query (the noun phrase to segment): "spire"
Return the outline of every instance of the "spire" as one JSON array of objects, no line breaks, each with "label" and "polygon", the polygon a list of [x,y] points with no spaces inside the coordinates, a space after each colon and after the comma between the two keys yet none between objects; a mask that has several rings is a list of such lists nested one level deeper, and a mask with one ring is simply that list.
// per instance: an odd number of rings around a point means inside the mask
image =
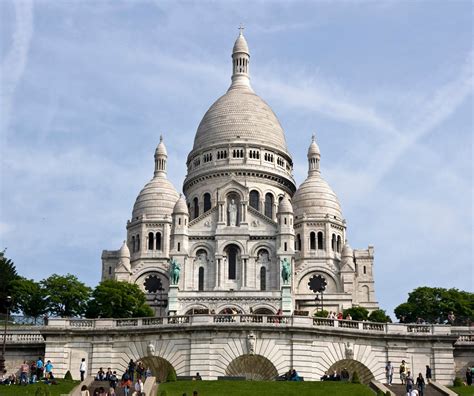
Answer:
[{"label": "spire", "polygon": [[308,160],[308,174],[309,176],[320,173],[320,152],[319,147],[316,142],[315,134],[313,134],[311,143],[309,147],[307,156]]},{"label": "spire", "polygon": [[251,89],[250,84],[249,66],[250,56],[248,45],[243,33],[244,28],[241,23],[239,30],[239,35],[236,40],[234,44],[232,55],[233,72],[232,77],[232,82],[231,86],[228,90],[235,89]]},{"label": "spire", "polygon": [[155,159],[155,168],[154,175],[155,177],[159,175],[166,175],[167,171],[167,152],[166,147],[163,141],[163,137],[164,136],[160,135],[160,142],[156,148],[154,157]]}]

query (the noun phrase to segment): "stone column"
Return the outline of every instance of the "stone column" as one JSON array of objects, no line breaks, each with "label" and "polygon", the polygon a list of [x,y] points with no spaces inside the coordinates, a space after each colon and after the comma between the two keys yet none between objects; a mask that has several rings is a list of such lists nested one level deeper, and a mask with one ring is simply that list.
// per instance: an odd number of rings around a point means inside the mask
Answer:
[{"label": "stone column", "polygon": [[179,290],[177,285],[171,285],[169,286],[168,299],[168,311],[169,313],[173,312],[177,312],[179,309],[178,296],[178,292]]},{"label": "stone column", "polygon": [[293,308],[292,298],[291,291],[291,286],[289,285],[282,285],[281,288],[281,308],[283,312],[283,315],[291,315]]}]

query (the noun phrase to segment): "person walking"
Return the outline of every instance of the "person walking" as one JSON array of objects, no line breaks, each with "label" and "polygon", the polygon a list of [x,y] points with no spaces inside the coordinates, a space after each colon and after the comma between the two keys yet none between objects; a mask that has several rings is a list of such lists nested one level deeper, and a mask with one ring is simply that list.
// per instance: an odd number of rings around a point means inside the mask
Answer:
[{"label": "person walking", "polygon": [[419,392],[419,396],[424,396],[425,382],[424,377],[423,379],[422,373],[419,373],[419,375],[416,380],[416,382],[417,388]]},{"label": "person walking", "polygon": [[432,377],[432,371],[429,365],[426,365],[426,378],[428,385],[431,381]]},{"label": "person walking", "polygon": [[405,362],[405,360],[402,360],[402,362],[399,368],[399,373],[402,386],[403,385],[406,383],[407,368]]},{"label": "person walking", "polygon": [[21,363],[20,370],[20,385],[27,385],[28,383],[28,376],[29,366],[25,360],[22,365]]},{"label": "person walking", "polygon": [[405,378],[406,386],[406,392],[409,393],[413,390],[414,384],[414,380],[412,376],[410,371],[407,371],[407,374]]},{"label": "person walking", "polygon": [[391,361],[388,361],[386,366],[385,369],[386,377],[388,386],[392,386],[393,374],[394,369],[392,363],[391,365]]},{"label": "person walking", "polygon": [[143,396],[144,394],[144,385],[141,379],[142,378],[138,378],[136,383],[135,384],[135,391],[134,396]]},{"label": "person walking", "polygon": [[471,386],[472,384],[472,372],[470,367],[467,367],[466,372],[466,382],[468,386]]},{"label": "person walking", "polygon": [[80,374],[81,382],[83,382],[85,377],[85,375],[87,371],[87,364],[85,358],[82,358],[80,365],[79,371],[80,369]]}]

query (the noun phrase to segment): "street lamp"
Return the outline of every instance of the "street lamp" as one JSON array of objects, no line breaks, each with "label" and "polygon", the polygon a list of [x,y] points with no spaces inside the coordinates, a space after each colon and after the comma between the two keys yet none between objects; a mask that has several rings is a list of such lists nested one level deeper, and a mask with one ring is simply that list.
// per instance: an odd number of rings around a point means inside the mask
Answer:
[{"label": "street lamp", "polygon": [[7,296],[4,302],[4,303],[6,310],[6,315],[4,329],[3,346],[2,350],[2,354],[0,357],[0,371],[3,375],[3,373],[5,369],[5,361],[6,345],[7,327],[9,316],[9,312],[11,304],[12,299],[11,296]]}]

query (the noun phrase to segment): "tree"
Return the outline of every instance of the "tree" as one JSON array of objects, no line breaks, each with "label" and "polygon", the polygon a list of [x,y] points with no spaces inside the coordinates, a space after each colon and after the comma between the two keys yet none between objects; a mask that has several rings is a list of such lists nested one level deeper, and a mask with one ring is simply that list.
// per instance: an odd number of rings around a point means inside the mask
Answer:
[{"label": "tree", "polygon": [[353,307],[347,309],[343,311],[343,318],[346,318],[348,314],[350,314],[353,320],[360,321],[367,320],[368,318],[369,313],[367,309],[362,307]]},{"label": "tree", "polygon": [[98,285],[94,290],[92,294],[92,298],[88,304],[86,316],[90,318],[104,317],[105,318],[121,318],[142,317],[153,316],[154,312],[146,303],[146,297],[138,285],[120,281],[112,280],[105,280]]},{"label": "tree", "polygon": [[454,323],[459,324],[465,324],[474,320],[474,293],[465,292],[454,288],[450,289],[425,287],[420,287],[415,289],[410,293],[407,301],[396,307],[394,311],[397,318],[403,322],[416,322],[419,318],[426,322],[433,323],[443,322],[447,321],[448,316],[452,311],[456,318]]},{"label": "tree", "polygon": [[47,302],[45,296],[45,292],[41,285],[33,280],[20,277],[12,282],[13,292],[14,298],[16,302],[15,311],[22,311],[24,315],[32,317],[36,319],[47,312]]},{"label": "tree", "polygon": [[[5,314],[6,312],[6,297],[11,295],[13,304],[15,304],[17,300],[13,295],[13,289],[12,282],[19,278],[13,261],[5,256],[5,250],[0,253],[0,313]],[[15,305],[11,307],[14,309]]]},{"label": "tree", "polygon": [[325,318],[327,318],[329,313],[329,312],[325,310],[320,310],[322,311],[318,311],[314,313],[314,317]]},{"label": "tree", "polygon": [[68,274],[64,276],[54,274],[40,282],[44,289],[46,298],[48,312],[54,316],[67,317],[81,316],[85,313],[88,301],[91,293],[91,289],[77,279],[74,275]]},{"label": "tree", "polygon": [[378,309],[371,312],[368,317],[368,320],[372,322],[386,323],[389,322],[391,323],[391,318],[387,315],[386,314],[385,310],[379,309]]}]

